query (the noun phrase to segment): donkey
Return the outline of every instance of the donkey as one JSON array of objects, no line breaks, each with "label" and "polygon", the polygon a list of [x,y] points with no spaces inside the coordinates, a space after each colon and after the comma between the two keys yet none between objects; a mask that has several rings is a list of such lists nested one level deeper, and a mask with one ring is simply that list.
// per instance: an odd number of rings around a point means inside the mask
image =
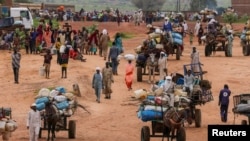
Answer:
[{"label": "donkey", "polygon": [[[158,64],[158,62],[155,56],[156,54],[155,53],[151,53],[150,55],[149,53],[149,56],[147,60],[147,65],[149,76],[149,83],[154,83],[155,79],[155,70]],[[153,77],[153,80],[151,80],[151,77]]]},{"label": "donkey", "polygon": [[[45,113],[44,118],[45,118],[44,120],[46,121],[48,129],[48,134],[47,141],[50,141],[51,138],[51,141],[54,141],[54,138],[56,138],[55,133],[55,131],[57,124],[61,119],[60,114],[59,112],[55,106],[52,101],[50,101],[46,104],[45,109]],[[50,137],[50,133],[52,134]]]},{"label": "donkey", "polygon": [[171,141],[173,140],[173,139],[176,135],[176,131],[177,131],[182,127],[180,126],[184,126],[184,122],[186,119],[188,123],[191,124],[192,124],[192,118],[191,113],[189,109],[176,110],[175,108],[170,108],[172,109],[167,110],[164,114],[163,118],[164,126],[168,128],[170,132],[169,131],[168,141],[170,136],[171,137]]}]

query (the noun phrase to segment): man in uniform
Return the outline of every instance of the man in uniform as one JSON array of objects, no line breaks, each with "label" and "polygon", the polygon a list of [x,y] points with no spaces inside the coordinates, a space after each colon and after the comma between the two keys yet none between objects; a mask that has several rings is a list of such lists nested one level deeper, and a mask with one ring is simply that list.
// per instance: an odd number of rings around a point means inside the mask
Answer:
[{"label": "man in uniform", "polygon": [[219,94],[219,102],[218,104],[220,107],[221,121],[223,122],[227,122],[228,107],[229,105],[229,98],[231,94],[231,90],[230,92],[228,85],[226,83],[224,86],[224,89],[221,90]]},{"label": "man in uniform", "polygon": [[106,67],[102,69],[102,73],[103,79],[104,90],[103,90],[105,95],[105,99],[111,99],[111,95],[112,91],[111,87],[111,83],[114,83],[113,76],[112,68],[110,66],[110,62],[106,62]]}]

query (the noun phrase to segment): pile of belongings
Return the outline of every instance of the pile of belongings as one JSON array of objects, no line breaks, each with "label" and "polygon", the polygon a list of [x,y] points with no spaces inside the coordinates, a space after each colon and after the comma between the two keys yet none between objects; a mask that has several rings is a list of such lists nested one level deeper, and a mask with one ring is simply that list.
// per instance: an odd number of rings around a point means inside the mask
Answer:
[{"label": "pile of belongings", "polygon": [[35,102],[37,107],[37,110],[42,111],[46,110],[45,109],[46,104],[51,101],[53,101],[53,103],[56,108],[60,114],[60,115],[69,116],[73,115],[76,109],[75,105],[76,99],[75,95],[72,93],[66,92],[65,88],[60,86],[50,91],[48,88],[44,88],[40,89],[38,94],[35,98]]},{"label": "pile of belongings", "polygon": [[235,113],[246,114],[248,116],[250,116],[250,94],[248,95],[245,94],[245,96],[241,96],[240,99],[239,103],[237,103],[233,109],[233,110]]},{"label": "pile of belongings", "polygon": [[234,11],[233,7],[228,7],[225,11],[226,16],[227,15],[234,14],[235,13],[235,9]]},{"label": "pile of belongings", "polygon": [[[162,80],[157,83],[152,85],[150,90],[148,91],[145,89],[139,89],[134,91],[134,97],[142,102],[139,106],[137,113],[137,117],[143,121],[144,122],[156,120],[161,120],[164,113],[170,106],[169,105],[171,99],[169,94],[165,93],[163,90],[162,86],[164,85],[165,81],[166,80]],[[183,89],[183,85],[177,85],[175,86],[174,97],[174,107],[178,109],[180,109],[185,108],[189,106],[191,102],[194,102],[199,104],[203,104],[205,103],[213,100],[212,93],[210,90],[211,88],[211,84],[212,83],[207,80],[200,80],[199,85],[195,85],[191,94],[191,96],[189,96],[187,92]]]},{"label": "pile of belongings", "polygon": [[215,10],[210,9],[206,8],[205,9],[200,11],[200,14],[211,15],[218,15],[218,12]]},{"label": "pile of belongings", "polygon": [[0,111],[0,137],[2,134],[2,139],[5,140],[9,140],[9,139],[11,136],[12,132],[13,132],[17,129],[18,125],[17,127],[17,123],[16,121],[9,118],[11,116],[9,115],[11,110],[10,108],[1,108]]},{"label": "pile of belongings", "polygon": [[[159,85],[153,85],[150,91],[144,90],[146,89],[141,89],[134,91],[135,97],[136,98],[141,100],[142,101],[138,108],[137,117],[143,121],[144,122],[156,120],[162,120],[163,115],[165,111],[169,108],[170,108],[169,104],[170,100],[170,95],[164,92],[163,93],[163,88],[159,87]],[[175,103],[175,107],[179,109],[181,108],[185,108],[190,102],[190,99],[187,98],[187,96],[186,92],[179,91],[175,93],[174,101]]]}]

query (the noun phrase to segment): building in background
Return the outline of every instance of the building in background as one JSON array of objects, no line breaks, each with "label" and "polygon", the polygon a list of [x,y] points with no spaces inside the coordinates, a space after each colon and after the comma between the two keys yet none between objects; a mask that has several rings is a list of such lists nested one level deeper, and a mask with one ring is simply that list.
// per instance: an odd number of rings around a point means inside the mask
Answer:
[{"label": "building in background", "polygon": [[238,15],[241,15],[248,14],[249,16],[250,12],[250,0],[231,0],[232,6],[235,11]]}]

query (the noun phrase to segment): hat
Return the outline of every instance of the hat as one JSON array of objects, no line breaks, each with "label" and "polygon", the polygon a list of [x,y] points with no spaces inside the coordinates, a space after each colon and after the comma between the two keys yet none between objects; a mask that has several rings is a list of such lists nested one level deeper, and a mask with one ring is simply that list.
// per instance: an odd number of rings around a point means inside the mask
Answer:
[{"label": "hat", "polygon": [[34,104],[31,104],[31,107],[36,107],[36,103],[32,103]]},{"label": "hat", "polygon": [[165,79],[167,80],[171,80],[173,78],[170,76],[166,76]]},{"label": "hat", "polygon": [[161,54],[165,54],[162,50],[160,53]]},{"label": "hat", "polygon": [[166,20],[169,20],[169,18],[167,17],[163,18]]},{"label": "hat", "polygon": [[96,70],[101,70],[101,68],[100,67],[96,67]]}]

